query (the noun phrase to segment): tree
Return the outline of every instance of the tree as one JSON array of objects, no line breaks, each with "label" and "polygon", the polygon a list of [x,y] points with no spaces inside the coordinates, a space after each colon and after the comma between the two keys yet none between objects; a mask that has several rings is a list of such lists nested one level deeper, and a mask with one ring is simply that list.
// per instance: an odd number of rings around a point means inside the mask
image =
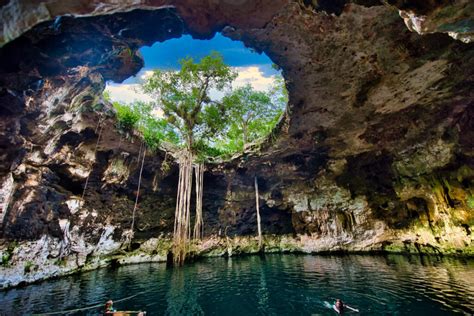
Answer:
[{"label": "tree", "polygon": [[211,90],[222,91],[231,86],[232,81],[236,78],[236,74],[229,66],[225,64],[221,55],[214,51],[211,54],[202,58],[199,63],[195,63],[193,57],[180,60],[181,69],[177,71],[169,71],[155,70],[143,85],[143,91],[155,97],[158,101],[157,105],[162,111],[169,124],[174,126],[187,150],[191,152],[196,151],[195,143],[200,141],[215,138],[223,131],[228,115],[227,110],[222,103],[215,99],[211,99]]},{"label": "tree", "polygon": [[272,100],[272,103],[274,106],[282,111],[285,109],[288,103],[289,99],[288,90],[287,92],[285,81],[283,77],[276,77],[273,85],[270,89],[269,93]]},{"label": "tree", "polygon": [[[231,84],[237,75],[223,60],[221,55],[214,52],[197,62],[190,58],[180,60],[180,69],[176,71],[155,70],[151,76],[146,79],[142,86],[143,91],[156,99],[156,104],[137,102],[127,109],[116,105],[119,121],[119,126],[126,130],[134,129],[138,130],[149,148],[157,148],[162,140],[177,144],[180,149],[175,155],[179,166],[179,174],[175,213],[173,257],[176,264],[184,264],[191,236],[190,221],[190,209],[193,169],[196,173],[196,212],[193,238],[201,239],[203,222],[202,207],[204,162],[211,157],[221,156],[244,150],[244,145],[269,134],[280,118],[287,101],[287,95],[283,80],[278,81],[271,91],[267,92],[254,91],[250,85],[231,91]],[[157,118],[154,114],[156,107],[161,110],[163,118]],[[218,95],[226,95],[221,99],[217,98]]]},{"label": "tree", "polygon": [[[222,91],[231,86],[232,81],[236,78],[236,74],[229,66],[225,64],[220,54],[213,52],[209,56],[205,56],[197,63],[191,58],[187,58],[180,61],[181,67],[179,71],[169,71],[155,70],[152,75],[143,83],[143,90],[157,99],[157,106],[162,110],[166,121],[175,128],[183,145],[183,149],[179,156],[178,162],[180,170],[179,175],[176,208],[175,212],[173,257],[176,264],[183,264],[187,253],[188,241],[191,235],[190,226],[190,204],[193,164],[203,148],[203,144],[221,135],[226,126],[229,113],[224,103],[212,99],[211,90]],[[202,227],[202,207],[203,165],[199,164],[196,169],[196,191],[197,195],[196,220],[194,227],[194,238],[200,238]]]},{"label": "tree", "polygon": [[233,122],[229,125],[226,137],[227,143],[223,146],[233,150],[243,151],[245,146],[249,143],[268,134],[275,125],[277,121],[280,117],[286,104],[282,95],[281,84],[284,88],[284,83],[282,82],[272,88],[271,92],[256,91],[248,84],[233,91],[224,97],[223,102],[229,110]]}]

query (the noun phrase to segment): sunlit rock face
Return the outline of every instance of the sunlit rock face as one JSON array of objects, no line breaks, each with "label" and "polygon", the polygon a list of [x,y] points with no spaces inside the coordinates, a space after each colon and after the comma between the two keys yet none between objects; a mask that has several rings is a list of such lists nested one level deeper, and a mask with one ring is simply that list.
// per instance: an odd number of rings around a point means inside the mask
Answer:
[{"label": "sunlit rock face", "polygon": [[400,15],[404,20],[406,25],[410,30],[415,31],[420,34],[425,34],[439,32],[448,34],[454,38],[467,43],[474,41],[474,21],[472,14],[474,7],[474,3],[468,0],[444,1],[411,1],[387,0],[386,2],[400,9]]},{"label": "sunlit rock face", "polygon": [[[107,80],[121,81],[139,71],[144,62],[137,52],[139,47],[189,33],[197,37],[210,37],[216,30],[257,50],[266,52],[283,70],[290,96],[287,114],[269,139],[263,144],[224,164],[208,165],[204,180],[204,231],[208,239],[195,253],[218,255],[259,251],[251,237],[256,234],[254,178],[259,184],[263,234],[272,235],[265,242],[266,251],[295,251],[378,250],[472,255],[474,234],[474,93],[474,46],[441,34],[420,35],[407,29],[396,8],[369,1],[342,1],[271,2],[246,0],[192,4],[181,2],[173,9],[160,1],[108,3],[63,1],[42,3],[12,0],[0,8],[2,16],[9,17],[2,32],[5,44],[0,50],[0,196],[1,254],[7,258],[0,284],[7,286],[115,262],[165,261],[174,219],[174,203],[178,175],[176,166],[164,152],[146,154],[131,257],[124,257],[120,249],[129,228],[137,190],[141,141],[137,136],[118,132],[112,106],[100,97]],[[463,1],[408,6],[409,1],[390,3],[402,11],[428,16],[461,5]],[[125,11],[138,7],[152,9],[106,15],[102,13]],[[465,20],[473,17],[468,3],[463,7]],[[59,17],[67,13],[92,16],[84,18]],[[445,32],[435,28],[423,32]],[[25,271],[26,262],[34,264]]]}]

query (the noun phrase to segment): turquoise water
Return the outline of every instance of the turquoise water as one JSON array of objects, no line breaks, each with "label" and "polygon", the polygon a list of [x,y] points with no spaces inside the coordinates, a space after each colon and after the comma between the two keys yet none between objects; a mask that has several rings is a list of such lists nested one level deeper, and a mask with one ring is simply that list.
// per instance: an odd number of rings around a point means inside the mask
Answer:
[{"label": "turquoise water", "polygon": [[[409,257],[395,255],[381,256],[365,256],[357,255],[337,256],[267,255],[236,258],[212,258],[189,264],[181,268],[167,268],[165,264],[143,264],[120,267],[115,269],[103,269],[15,289],[0,292],[0,314],[13,315],[54,312],[84,307],[104,303],[107,299],[122,300],[115,303],[116,309],[137,310],[146,310],[149,315],[336,315],[324,305],[336,298],[342,298],[347,304],[359,309],[361,315],[446,315],[474,313],[474,260],[441,259],[413,256]],[[75,314],[86,315],[98,315],[101,309],[92,309]]]}]

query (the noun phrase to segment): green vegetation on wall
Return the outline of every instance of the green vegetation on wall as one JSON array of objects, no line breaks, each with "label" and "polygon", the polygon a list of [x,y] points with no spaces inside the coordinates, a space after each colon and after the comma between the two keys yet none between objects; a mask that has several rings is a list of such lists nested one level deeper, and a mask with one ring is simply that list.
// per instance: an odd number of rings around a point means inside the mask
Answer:
[{"label": "green vegetation on wall", "polygon": [[143,102],[136,102],[130,105],[114,102],[113,105],[116,111],[117,122],[117,127],[122,131],[128,133],[132,132],[135,130],[141,134],[148,148],[152,150],[156,150],[162,141],[165,141],[176,144],[180,141],[177,135],[164,119],[157,118],[153,113],[154,107],[152,104]]}]

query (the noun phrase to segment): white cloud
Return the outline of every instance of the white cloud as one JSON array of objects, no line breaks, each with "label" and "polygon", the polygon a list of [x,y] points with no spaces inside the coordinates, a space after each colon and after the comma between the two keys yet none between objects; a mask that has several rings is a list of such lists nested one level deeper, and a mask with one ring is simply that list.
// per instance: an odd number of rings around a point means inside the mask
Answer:
[{"label": "white cloud", "polygon": [[[248,66],[244,67],[231,67],[239,74],[235,80],[232,85],[233,88],[237,88],[250,84],[255,90],[264,91],[268,91],[274,83],[276,79],[275,75],[269,76],[265,76],[261,68],[257,66]],[[224,93],[211,89],[210,94],[211,98],[216,99],[221,99],[224,95]]]},{"label": "white cloud", "polygon": [[[153,72],[153,70],[141,70],[135,77],[127,79],[128,83],[120,84],[107,84],[106,89],[110,94],[112,101],[116,101],[124,103],[132,103],[135,101],[141,101],[150,102],[154,101],[153,98],[140,91],[140,86],[138,82],[140,82],[150,76]],[[268,91],[276,79],[275,75],[269,76],[265,76],[261,68],[257,66],[248,66],[244,67],[232,67],[239,74],[233,84],[233,88],[241,87],[249,83],[255,90],[264,91]],[[210,92],[211,98],[219,99],[223,97],[223,93],[213,90]]]},{"label": "white cloud", "polygon": [[140,80],[144,80],[151,76],[153,74],[153,70],[144,70],[140,71],[137,75],[137,76]]},{"label": "white cloud", "polygon": [[111,84],[107,84],[107,85],[105,90],[110,93],[111,100],[123,103],[132,103],[136,101],[141,101],[150,102],[154,101],[153,98],[140,91],[140,84]]},{"label": "white cloud", "polygon": [[238,76],[234,82],[232,87],[240,87],[249,84],[256,90],[265,91],[269,89],[273,84],[275,80],[275,76],[265,76],[262,70],[257,66],[250,66],[246,67],[233,67],[234,70],[238,72]]}]

